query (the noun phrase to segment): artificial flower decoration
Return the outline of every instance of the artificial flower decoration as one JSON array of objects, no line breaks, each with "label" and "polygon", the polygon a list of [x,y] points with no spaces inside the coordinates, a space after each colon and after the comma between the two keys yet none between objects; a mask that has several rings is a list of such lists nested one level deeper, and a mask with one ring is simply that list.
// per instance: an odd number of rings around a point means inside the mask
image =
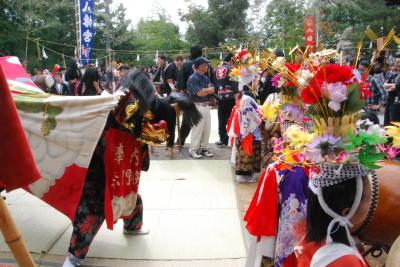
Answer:
[{"label": "artificial flower decoration", "polygon": [[272,145],[273,149],[273,151],[276,155],[277,154],[282,152],[284,148],[283,143],[283,139],[281,138],[273,138],[273,147]]},{"label": "artificial flower decoration", "polygon": [[250,51],[249,51],[245,49],[243,50],[241,50],[236,53],[235,58],[236,61],[241,63],[244,64],[253,64],[253,57]]},{"label": "artificial flower decoration", "polygon": [[317,163],[319,162],[332,160],[337,157],[334,155],[341,152],[345,150],[344,149],[340,139],[328,134],[322,136],[315,136],[312,140],[308,146],[308,150],[310,157],[312,161]]},{"label": "artificial flower decoration", "polygon": [[254,80],[255,77],[257,72],[257,67],[255,64],[255,60],[253,54],[249,50],[243,49],[245,50],[238,50],[235,55],[234,62],[236,68],[233,69],[231,73],[231,79],[235,81],[239,82],[243,84],[247,84]]},{"label": "artificial flower decoration", "polygon": [[357,112],[364,106],[364,102],[362,98],[363,92],[359,81],[354,76],[352,68],[348,66],[341,66],[333,64],[329,64],[321,67],[316,72],[314,76],[306,87],[301,92],[302,99],[305,104],[313,105],[312,110],[315,116],[327,118],[331,116],[336,117]]},{"label": "artificial flower decoration", "polygon": [[301,96],[303,103],[309,105],[313,105],[317,104],[320,100],[322,96],[321,88],[319,84],[317,83],[315,79],[312,79],[309,84],[309,85],[302,89],[301,92]]},{"label": "artificial flower decoration", "polygon": [[310,122],[310,118],[304,115],[303,111],[301,110],[301,106],[300,106],[296,104],[289,103],[282,106],[280,113],[280,122],[282,123],[287,120],[296,122],[301,123],[308,123]]},{"label": "artificial flower decoration", "polygon": [[287,126],[289,121],[301,125],[301,121],[308,121],[312,119],[314,124],[312,135],[302,127],[295,125],[290,126],[283,134],[283,139],[274,145],[275,159],[288,165],[304,165],[308,166],[321,163],[344,164],[361,164],[368,169],[376,169],[380,167],[375,163],[385,158],[392,158],[399,153],[400,141],[400,123],[396,123],[392,126],[386,127],[386,133],[393,138],[393,147],[386,147],[382,145],[388,141],[384,131],[377,125],[368,120],[357,121],[360,112],[365,106],[365,98],[369,95],[366,79],[356,80],[352,67],[329,64],[329,60],[338,54],[333,49],[316,53],[312,59],[306,57],[301,66],[294,64],[286,64],[270,55],[265,61],[267,68],[276,74],[272,80],[273,86],[280,88],[281,106],[279,118],[282,126]]},{"label": "artificial flower decoration", "polygon": [[393,145],[396,147],[400,147],[400,122],[392,122],[393,125],[391,126],[387,126],[385,127],[387,135],[388,135],[393,138]]},{"label": "artificial flower decoration", "polygon": [[385,155],[388,160],[392,160],[394,158],[398,155],[400,154],[400,150],[397,148],[393,146],[386,147],[384,144],[379,144],[378,146],[379,150],[383,153],[385,153]]},{"label": "artificial flower decoration", "polygon": [[313,134],[307,133],[309,132],[305,129],[295,124],[291,126],[284,132],[284,137],[285,139],[290,141],[291,146],[296,149],[300,149],[304,147],[311,142],[312,138],[313,138]]},{"label": "artificial flower decoration", "polygon": [[331,83],[343,83],[347,84],[354,78],[354,74],[352,68],[349,66],[342,66],[335,64],[329,64],[322,67],[316,72],[315,77],[318,81],[322,82]]},{"label": "artificial flower decoration", "polygon": [[284,81],[281,74],[276,74],[271,80],[271,85],[276,88],[281,88],[285,82]]},{"label": "artificial flower decoration", "polygon": [[308,69],[301,69],[297,71],[296,74],[299,85],[302,87],[306,86],[309,82],[314,76],[313,72]]},{"label": "artificial flower decoration", "polygon": [[346,99],[347,101],[347,85],[346,87],[343,83],[337,82],[335,83],[324,83],[322,86],[322,93],[326,98],[330,100],[327,106],[336,112],[337,112],[341,109],[341,105]]},{"label": "artificial flower decoration", "polygon": [[342,153],[341,151],[336,159],[336,162],[343,164],[344,163],[349,162],[351,157],[350,158],[350,154],[344,151],[342,151]]},{"label": "artificial flower decoration", "polygon": [[240,74],[240,70],[237,68],[235,68],[231,70],[231,75],[234,76],[239,76]]},{"label": "artificial flower decoration", "polygon": [[376,162],[385,158],[385,153],[381,153],[377,152],[382,145],[387,142],[387,137],[383,136],[378,125],[378,129],[373,123],[371,126],[370,121],[366,120],[365,121],[357,122],[357,126],[355,133],[349,131],[348,138],[349,142],[345,146],[346,152],[350,152],[358,150],[358,154],[357,158],[360,163],[366,167],[370,169],[377,169],[381,167],[377,165],[376,166]]},{"label": "artificial flower decoration", "polygon": [[267,122],[274,122],[276,119],[279,113],[281,106],[282,105],[278,102],[271,102],[265,101],[261,108],[262,114],[264,118]]}]

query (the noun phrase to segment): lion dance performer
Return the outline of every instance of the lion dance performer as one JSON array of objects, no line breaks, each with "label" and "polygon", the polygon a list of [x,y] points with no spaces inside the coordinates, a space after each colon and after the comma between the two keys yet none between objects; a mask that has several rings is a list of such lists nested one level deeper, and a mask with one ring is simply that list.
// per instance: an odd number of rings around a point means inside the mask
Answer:
[{"label": "lion dance performer", "polygon": [[110,115],[108,121],[91,160],[83,191],[75,217],[71,239],[67,257],[63,267],[80,265],[87,254],[91,243],[104,221],[106,221],[108,228],[112,229],[115,222],[120,218],[124,218],[124,234],[142,234],[142,203],[140,195],[137,193],[141,171],[149,168],[149,162],[147,144],[161,143],[165,141],[167,137],[165,121],[155,122],[148,121],[147,116],[152,118],[150,109],[155,98],[155,91],[150,81],[143,73],[136,71],[130,71],[122,81],[122,85],[126,90],[126,94],[121,98],[118,106]]}]

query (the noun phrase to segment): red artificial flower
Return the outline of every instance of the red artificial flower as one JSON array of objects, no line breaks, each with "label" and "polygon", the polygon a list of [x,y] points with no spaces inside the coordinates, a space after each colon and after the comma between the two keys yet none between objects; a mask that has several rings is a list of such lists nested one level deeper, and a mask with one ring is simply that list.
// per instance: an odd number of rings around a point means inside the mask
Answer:
[{"label": "red artificial flower", "polygon": [[321,86],[320,82],[314,78],[310,81],[310,84],[301,91],[302,102],[306,104],[308,104],[312,105],[318,103],[319,99],[322,97]]},{"label": "red artificial flower", "polygon": [[242,57],[247,54],[250,53],[248,50],[241,50],[238,54],[237,52],[236,58],[237,60],[241,60]]},{"label": "red artificial flower", "polygon": [[334,64],[330,64],[325,66],[318,70],[315,76],[316,79],[321,81],[325,81],[328,83],[333,83],[340,82],[345,83],[352,79],[354,75],[352,68],[349,66],[341,66]]},{"label": "red artificial flower", "polygon": [[364,100],[370,97],[371,95],[371,93],[369,89],[370,88],[370,84],[371,83],[367,82],[367,76],[365,74],[361,74],[361,81],[360,79],[359,84],[361,92],[361,99]]},{"label": "red artificial flower", "polygon": [[301,67],[300,65],[293,63],[286,63],[285,65],[288,70],[293,73],[296,73]]}]

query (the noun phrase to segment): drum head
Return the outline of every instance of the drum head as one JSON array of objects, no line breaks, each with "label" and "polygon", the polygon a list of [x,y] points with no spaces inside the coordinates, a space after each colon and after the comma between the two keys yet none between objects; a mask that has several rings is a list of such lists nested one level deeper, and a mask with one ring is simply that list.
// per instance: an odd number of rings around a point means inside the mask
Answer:
[{"label": "drum head", "polygon": [[392,246],[387,257],[386,264],[385,266],[388,267],[400,267],[400,235],[395,241]]}]

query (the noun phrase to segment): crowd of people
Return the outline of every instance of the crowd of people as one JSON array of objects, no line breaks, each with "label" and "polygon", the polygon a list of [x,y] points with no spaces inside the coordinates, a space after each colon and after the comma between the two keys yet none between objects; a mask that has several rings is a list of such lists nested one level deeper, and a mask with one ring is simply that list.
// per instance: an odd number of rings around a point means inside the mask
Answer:
[{"label": "crowd of people", "polygon": [[[238,98],[239,93],[250,96],[262,105],[270,94],[277,93],[277,88],[272,85],[272,74],[266,69],[259,69],[255,78],[251,83],[240,85],[231,79],[230,73],[234,66],[232,53],[228,53],[219,65],[213,67],[207,59],[202,57],[202,48],[198,46],[193,46],[187,59],[182,55],[177,55],[172,62],[168,63],[166,55],[159,55],[155,66],[142,68],[141,71],[153,82],[159,97],[166,97],[175,92],[187,94],[194,103],[203,116],[201,123],[193,128],[189,151],[192,158],[197,159],[214,156],[209,147],[209,140],[211,125],[210,108],[218,108],[218,117],[219,141],[215,144],[220,147],[228,147],[228,137],[226,127],[230,116]],[[76,60],[72,60],[67,69],[55,64],[52,72],[46,69],[36,68],[32,79],[43,91],[59,95],[84,96],[101,94],[103,90],[113,93],[120,87],[120,80],[132,67],[117,60],[112,60],[111,65],[108,69],[90,66],[84,70],[79,68]],[[371,64],[371,60],[360,59],[354,69],[355,78],[367,80],[370,94],[366,102],[365,109],[375,114],[382,112],[384,116],[384,126],[390,125],[391,121],[400,121],[400,74],[400,53],[395,56],[380,57]],[[186,125],[182,124],[178,146],[183,146],[190,131]],[[354,58],[343,58],[339,64],[354,66]],[[303,55],[298,52],[293,60],[297,64],[301,63]],[[284,53],[279,49],[275,51],[277,57],[285,57]],[[369,77],[364,77],[367,72]]]}]

